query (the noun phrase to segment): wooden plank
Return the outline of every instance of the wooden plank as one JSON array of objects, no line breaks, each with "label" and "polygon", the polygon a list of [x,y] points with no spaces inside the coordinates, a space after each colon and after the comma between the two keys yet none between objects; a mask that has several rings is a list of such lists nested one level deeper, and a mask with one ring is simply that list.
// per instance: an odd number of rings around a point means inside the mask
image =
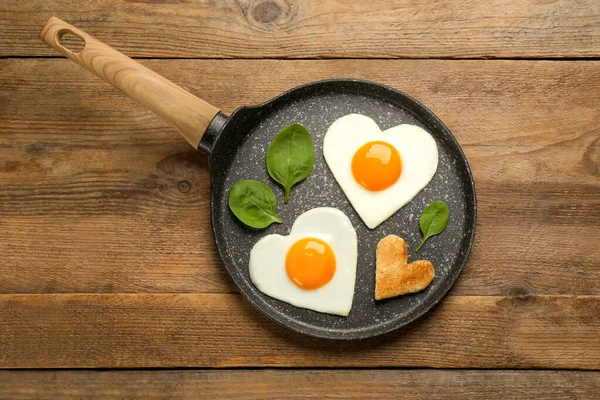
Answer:
[{"label": "wooden plank", "polygon": [[546,1],[527,0],[509,3],[503,0],[460,0],[447,4],[432,0],[401,2],[390,0],[367,2],[348,0],[330,0],[317,2],[305,0],[282,0],[171,1],[158,4],[149,0],[69,1],[54,1],[30,0],[26,2],[3,2],[0,6],[0,56],[44,56],[56,54],[37,40],[39,31],[50,16],[57,15],[132,56],[147,57],[218,58],[240,57],[244,58],[281,57],[289,58],[318,57],[390,58],[473,57],[596,57],[600,54],[600,6],[596,0]]},{"label": "wooden plank", "polygon": [[[0,293],[63,293],[178,292],[235,293],[213,249],[209,220],[207,157],[191,149],[175,132],[149,113],[68,60],[0,60],[0,193],[0,245],[1,259]],[[448,125],[461,142],[474,172],[479,200],[478,234],[471,259],[452,293],[457,295],[600,294],[600,249],[595,245],[600,239],[600,191],[599,154],[600,62],[416,61],[199,61],[164,60],[143,62],[231,112],[239,104],[259,103],[288,88],[315,79],[345,75],[345,71],[356,71],[356,77],[374,80],[405,90],[430,106]],[[214,71],[210,79],[196,79]],[[294,71],[275,75],[272,71]]]},{"label": "wooden plank", "polygon": [[185,399],[209,399],[222,398],[243,400],[260,398],[287,399],[309,398],[378,399],[402,398],[421,399],[454,398],[500,398],[523,399],[539,398],[564,399],[594,399],[600,391],[600,373],[593,371],[517,371],[499,370],[495,371],[459,370],[267,370],[207,370],[85,371],[0,371],[0,399],[13,400],[42,399],[99,399],[112,398],[143,399],[154,398]]},{"label": "wooden plank", "polygon": [[[403,91],[419,100],[435,112],[451,129],[462,145],[501,145],[511,147],[521,146],[520,151],[535,151],[547,146],[582,146],[577,140],[586,135],[598,135],[600,78],[600,61],[577,62],[485,60],[150,60],[140,60],[147,66],[229,113],[241,106],[262,103],[286,90],[311,81],[330,78],[354,78],[375,81]],[[122,146],[181,144],[182,140],[173,129],[140,106],[71,61],[64,59],[2,59],[0,64],[0,128],[3,132],[2,139],[11,141],[8,145],[31,144],[34,140],[56,146],[56,142],[91,148],[117,143]],[[566,181],[570,181],[571,175],[565,175]]]},{"label": "wooden plank", "polygon": [[351,367],[384,367],[389,366],[455,368],[532,368],[600,369],[600,296],[531,296],[513,297],[477,296],[451,296],[420,320],[397,332],[368,341],[336,342],[313,339],[290,332],[272,322],[250,306],[240,295],[148,294],[117,294],[95,295],[62,294],[58,295],[0,295],[0,367],[16,368],[127,367]]}]

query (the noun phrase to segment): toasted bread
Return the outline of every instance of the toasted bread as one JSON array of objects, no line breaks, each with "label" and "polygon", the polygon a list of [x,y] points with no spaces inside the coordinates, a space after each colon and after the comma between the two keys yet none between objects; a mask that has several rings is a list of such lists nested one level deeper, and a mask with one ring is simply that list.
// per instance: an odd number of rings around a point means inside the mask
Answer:
[{"label": "toasted bread", "polygon": [[388,235],[379,242],[376,251],[376,280],[375,299],[379,300],[393,297],[405,294],[418,292],[425,289],[431,282],[435,275],[435,270],[433,265],[428,260],[417,260],[410,264],[407,264],[407,249],[406,242],[401,238],[395,235]]}]

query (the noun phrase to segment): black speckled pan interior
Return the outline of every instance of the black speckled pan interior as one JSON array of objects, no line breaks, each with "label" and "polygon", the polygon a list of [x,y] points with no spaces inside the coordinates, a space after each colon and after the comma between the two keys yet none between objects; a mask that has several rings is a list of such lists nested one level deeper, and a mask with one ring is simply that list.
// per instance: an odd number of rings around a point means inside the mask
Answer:
[{"label": "black speckled pan interior", "polygon": [[[212,220],[216,244],[223,262],[233,280],[245,297],[262,312],[291,330],[319,338],[351,340],[373,337],[399,328],[417,319],[438,303],[456,281],[468,258],[475,234],[476,214],[475,188],[467,161],[456,139],[438,118],[418,101],[394,89],[371,82],[352,80],[328,80],[309,84],[293,89],[262,105],[237,109],[227,120],[222,115],[214,120],[200,146],[210,151]],[[439,151],[439,165],[435,175],[427,187],[389,219],[373,230],[367,228],[344,195],[324,160],[322,150],[323,138],[329,126],[337,119],[351,113],[359,113],[371,117],[382,130],[404,123],[420,125],[435,138]],[[274,233],[288,235],[294,221],[301,214],[315,207],[335,207],[344,212],[352,222],[358,234],[358,255],[356,285],[352,309],[348,317],[324,314],[296,307],[263,294],[251,283],[248,266],[250,250],[262,236]],[[422,292],[381,301],[374,301],[375,277],[375,252],[378,241],[389,234],[399,235],[407,241],[410,263],[416,259],[429,259],[435,267],[436,275],[429,287]],[[301,123],[312,133],[315,143],[316,159],[313,171],[305,181],[293,187],[289,203],[283,204],[283,190],[268,176],[265,164],[266,151],[273,137],[283,128],[291,123]],[[228,208],[227,199],[230,186],[239,179],[253,179],[269,184],[278,198],[277,214],[284,220],[283,224],[274,224],[263,230],[250,229],[237,220]],[[418,221],[422,212],[429,203],[439,198],[447,203],[451,213],[450,222],[443,233],[428,240],[416,257],[414,251],[421,238]]]}]

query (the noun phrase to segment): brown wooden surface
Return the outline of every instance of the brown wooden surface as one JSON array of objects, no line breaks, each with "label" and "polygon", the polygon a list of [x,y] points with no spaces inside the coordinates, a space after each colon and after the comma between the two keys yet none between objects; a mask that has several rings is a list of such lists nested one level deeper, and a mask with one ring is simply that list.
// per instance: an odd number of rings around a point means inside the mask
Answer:
[{"label": "brown wooden surface", "polygon": [[383,367],[490,368],[553,368],[600,369],[600,296],[535,296],[513,297],[479,296],[450,296],[423,318],[401,330],[372,340],[341,342],[314,339],[290,332],[259,314],[240,295],[212,294],[106,294],[101,295],[60,294],[56,295],[0,295],[0,365],[11,368],[160,367]]},{"label": "brown wooden surface", "polygon": [[29,0],[25,1],[3,1],[0,5],[0,56],[54,56],[53,51],[40,44],[37,38],[40,28],[50,16],[56,15],[133,56],[145,57],[208,58],[320,57],[383,58],[407,57],[412,58],[452,57],[598,57],[600,53],[600,4],[595,0],[524,0],[516,1],[494,0],[458,0],[447,2],[432,0],[387,0],[367,1],[345,0],[232,0],[204,1],[110,0],[101,2],[92,0]]},{"label": "brown wooden surface", "polygon": [[[40,39],[64,56],[91,72],[107,83],[113,86],[121,92],[137,102],[144,108],[153,112],[162,120],[167,122],[174,128],[189,142],[193,149],[198,149],[202,136],[215,116],[219,113],[220,109],[195,96],[181,87],[85,32],[56,17],[51,17],[40,33]],[[81,41],[81,48],[75,48],[62,42],[64,38],[71,36],[74,41]]]},{"label": "brown wooden surface", "polygon": [[[378,1],[237,0],[217,1],[33,1],[0,1],[0,368],[200,367],[204,370],[86,371],[0,371],[0,398],[199,398],[280,398],[291,397],[398,398],[597,398],[600,391],[600,67],[600,3],[594,0]],[[73,63],[59,57],[36,37],[51,15],[59,16],[125,53],[228,113],[240,106],[260,103],[296,85],[323,78],[352,77],[381,82],[410,94],[432,109],[451,128],[467,155],[475,177],[478,200],[477,238],[469,262],[449,296],[418,322],[391,334],[363,342],[325,342],[291,333],[262,316],[241,297],[224,272],[213,246],[209,220],[209,178],[206,156],[196,152],[165,123]]]},{"label": "brown wooden surface", "polygon": [[558,399],[595,399],[600,391],[600,383],[597,373],[586,371],[508,371],[426,370],[267,370],[175,371],[163,370],[155,371],[0,371],[0,399],[5,400],[47,399],[56,400],[124,398],[131,399],[165,398],[172,399],[210,399],[221,398],[245,400],[250,399],[290,399],[307,398],[312,394],[317,399],[379,399],[386,400],[394,398],[431,399],[463,398]]}]

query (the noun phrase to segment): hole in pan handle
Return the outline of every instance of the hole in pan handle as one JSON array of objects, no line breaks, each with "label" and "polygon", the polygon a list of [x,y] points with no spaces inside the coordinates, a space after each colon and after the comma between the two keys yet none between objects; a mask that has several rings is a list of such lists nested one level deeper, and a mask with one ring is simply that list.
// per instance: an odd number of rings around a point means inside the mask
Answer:
[{"label": "hole in pan handle", "polygon": [[[154,72],[109,46],[56,17],[51,17],[40,34],[40,38],[63,55],[85,68],[138,102],[175,127],[184,138],[197,149],[204,133],[215,116],[219,113],[219,109],[183,89],[169,80]],[[60,43],[61,37],[66,34],[71,34],[80,38],[84,43],[84,48],[75,53]]]}]

